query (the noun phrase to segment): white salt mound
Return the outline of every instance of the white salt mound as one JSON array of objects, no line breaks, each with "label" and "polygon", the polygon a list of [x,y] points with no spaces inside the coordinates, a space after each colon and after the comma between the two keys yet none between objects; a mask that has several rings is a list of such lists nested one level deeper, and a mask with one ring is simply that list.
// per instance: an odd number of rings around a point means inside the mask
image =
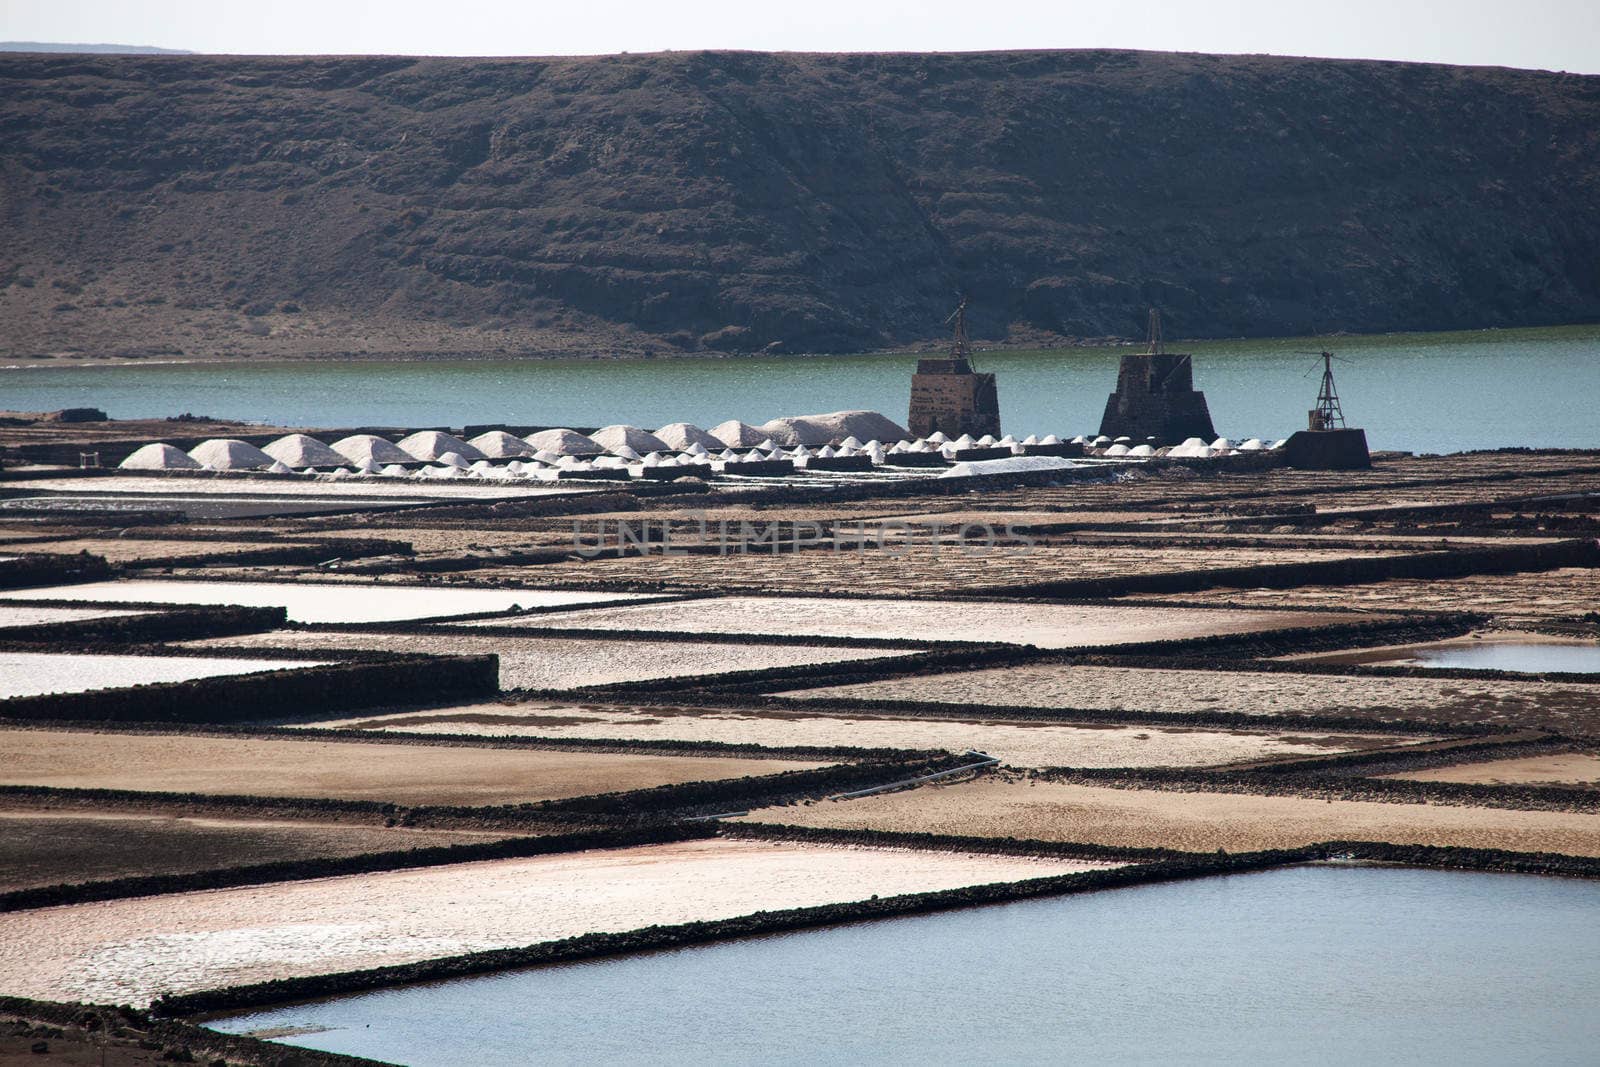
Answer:
[{"label": "white salt mound", "polygon": [[[748,448],[760,445],[767,435],[757,428],[738,420],[729,420],[711,429],[708,434],[721,444],[731,448]],[[707,447],[715,447],[708,444]]]},{"label": "white salt mound", "polygon": [[203,465],[188,454],[172,445],[164,443],[150,443],[133,452],[119,464],[119,469],[136,470],[197,470]]},{"label": "white salt mound", "polygon": [[359,434],[346,437],[331,445],[332,450],[352,463],[401,464],[415,463],[416,459],[397,445],[381,437],[370,434]]},{"label": "white salt mound", "polygon": [[524,441],[535,449],[537,458],[545,459],[547,453],[551,460],[566,456],[598,455],[608,450],[591,438],[566,428],[556,428],[537,432],[526,437]]},{"label": "white salt mound", "polygon": [[481,451],[457,437],[437,430],[424,430],[412,434],[400,440],[397,444],[415,460],[435,461],[452,452],[469,461],[486,458]]},{"label": "white salt mound", "polygon": [[905,429],[878,412],[863,410],[849,410],[829,413],[779,418],[764,424],[761,429],[776,442],[785,447],[804,446],[810,448],[839,444],[851,437],[861,440],[896,440],[910,436]]},{"label": "white salt mound", "polygon": [[589,436],[606,451],[614,453],[618,448],[625,446],[640,454],[671,451],[674,449],[655,435],[638,427],[622,424],[615,424],[602,428]]},{"label": "white salt mound", "polygon": [[503,430],[491,430],[470,439],[469,443],[490,459],[512,459],[532,456],[535,450],[520,438]]},{"label": "white salt mound", "polygon": [[656,430],[654,436],[665,443],[668,447],[680,451],[687,451],[696,446],[708,450],[716,450],[725,447],[726,443],[716,436],[690,423],[684,422],[673,422]]},{"label": "white salt mound", "polygon": [[265,446],[262,451],[272,458],[294,468],[319,467],[337,467],[346,463],[348,458],[314,438],[304,434],[291,434],[280,438]]},{"label": "white salt mound", "polygon": [[294,469],[280,460],[275,462],[267,469],[269,473],[280,474],[294,474]]},{"label": "white salt mound", "polygon": [[200,464],[215,470],[256,470],[268,468],[274,461],[274,457],[247,443],[236,439],[209,439],[188,452],[190,457]]}]

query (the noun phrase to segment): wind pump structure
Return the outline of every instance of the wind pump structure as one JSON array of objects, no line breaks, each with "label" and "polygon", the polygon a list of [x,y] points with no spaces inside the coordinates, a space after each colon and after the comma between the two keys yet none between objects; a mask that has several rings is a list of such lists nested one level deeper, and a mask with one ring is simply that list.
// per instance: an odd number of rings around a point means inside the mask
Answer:
[{"label": "wind pump structure", "polygon": [[1310,430],[1328,430],[1345,428],[1345,422],[1337,392],[1332,371],[1332,363],[1337,357],[1325,350],[1318,353],[1323,361],[1323,372],[1317,400],[1317,406],[1308,412]]},{"label": "wind pump structure", "polygon": [[946,321],[947,326],[953,324],[951,348],[949,357],[920,359],[912,379],[907,427],[915,437],[924,437],[939,431],[956,438],[963,434],[975,436],[1000,435],[1000,417],[995,374],[977,372],[972,363],[966,318],[968,300],[962,296],[956,309]]},{"label": "wind pump structure", "polygon": [[1284,443],[1285,460],[1289,466],[1305,469],[1365,469],[1372,466],[1364,429],[1347,427],[1331,366],[1335,360],[1350,362],[1324,350],[1317,353],[1305,353],[1319,356],[1322,362],[1322,374],[1315,408],[1308,410],[1308,429],[1296,432]]}]

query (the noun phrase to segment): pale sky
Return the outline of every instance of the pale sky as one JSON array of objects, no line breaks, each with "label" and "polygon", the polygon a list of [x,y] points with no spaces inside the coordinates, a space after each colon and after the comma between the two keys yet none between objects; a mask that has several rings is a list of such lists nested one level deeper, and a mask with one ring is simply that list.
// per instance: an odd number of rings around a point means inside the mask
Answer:
[{"label": "pale sky", "polygon": [[1600,73],[1600,0],[973,0],[612,0],[69,0],[0,0],[0,40],[153,45],[212,53],[273,54],[562,55],[714,48],[797,51],[938,51],[1101,47],[1387,59],[1521,67]]}]

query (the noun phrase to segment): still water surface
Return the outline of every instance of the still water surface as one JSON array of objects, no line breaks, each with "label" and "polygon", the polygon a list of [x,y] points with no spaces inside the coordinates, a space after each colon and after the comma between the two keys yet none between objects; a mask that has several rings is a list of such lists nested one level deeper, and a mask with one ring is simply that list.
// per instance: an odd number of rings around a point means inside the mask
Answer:
[{"label": "still water surface", "polygon": [[1600,673],[1600,645],[1521,643],[1486,643],[1479,645],[1420,650],[1414,655],[1415,665],[1430,668],[1492,669],[1521,672],[1553,672]]},{"label": "still water surface", "polygon": [[[709,427],[732,417],[755,423],[781,416],[867,407],[904,420],[915,356],[880,355],[631,361],[307,362],[47,367],[0,370],[0,408],[31,411],[95,405],[120,418],[163,417],[182,412],[303,426],[517,424],[592,427],[621,421],[652,428],[680,419]],[[1365,427],[1373,448],[1441,452],[1509,446],[1600,447],[1600,420],[1593,403],[1600,390],[1600,325],[1529,330],[1194,343],[1196,385],[1205,391],[1219,433],[1232,437],[1283,437],[1302,427],[1319,385],[1309,352],[1326,347],[1354,361],[1336,370],[1350,424]],[[1124,348],[980,354],[980,369],[998,372],[1004,426],[1017,435],[1094,433]]]},{"label": "still water surface", "polygon": [[326,1028],[283,1039],[300,1045],[410,1064],[766,1063],[1227,1062],[1593,1063],[1600,1039],[1600,882],[1518,876],[1379,868],[1317,866],[1010,904],[391,990],[241,1016],[207,1024],[232,1033],[275,1027]]}]

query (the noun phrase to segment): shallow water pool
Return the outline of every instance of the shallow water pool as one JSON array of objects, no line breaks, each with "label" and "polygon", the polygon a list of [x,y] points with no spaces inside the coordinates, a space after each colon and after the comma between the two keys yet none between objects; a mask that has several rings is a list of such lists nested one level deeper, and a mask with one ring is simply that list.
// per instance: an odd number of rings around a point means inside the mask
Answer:
[{"label": "shallow water pool", "polygon": [[1507,642],[1420,650],[1410,657],[1414,665],[1429,668],[1491,669],[1532,673],[1555,672],[1600,673],[1600,644],[1511,643]]},{"label": "shallow water pool", "polygon": [[1230,1062],[1591,1063],[1600,1037],[1600,925],[1600,882],[1520,876],[1322,865],[950,912],[378,992],[216,1020],[207,1025],[230,1032],[306,1027],[285,1042],[408,1064],[683,1063]]}]

